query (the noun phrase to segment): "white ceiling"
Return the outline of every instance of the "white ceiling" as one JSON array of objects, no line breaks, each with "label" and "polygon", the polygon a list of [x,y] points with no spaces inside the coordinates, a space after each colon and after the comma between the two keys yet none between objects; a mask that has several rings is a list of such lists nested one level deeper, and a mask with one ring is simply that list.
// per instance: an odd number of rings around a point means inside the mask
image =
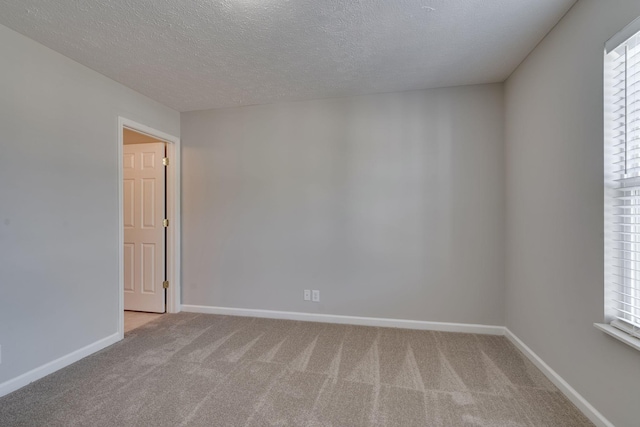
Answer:
[{"label": "white ceiling", "polygon": [[503,81],[573,4],[575,0],[193,0],[120,0],[98,1],[56,0],[3,0],[0,4],[0,23],[21,33],[99,72],[179,111],[183,111],[295,100]]}]

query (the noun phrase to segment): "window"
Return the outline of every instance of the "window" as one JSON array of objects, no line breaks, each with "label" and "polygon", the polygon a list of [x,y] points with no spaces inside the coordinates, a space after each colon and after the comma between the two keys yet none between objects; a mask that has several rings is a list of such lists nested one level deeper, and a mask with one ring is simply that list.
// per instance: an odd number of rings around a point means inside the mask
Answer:
[{"label": "window", "polygon": [[640,348],[640,18],[626,28],[607,43],[605,58],[605,316],[607,324],[618,329],[614,333],[622,331],[638,339],[633,345]]}]

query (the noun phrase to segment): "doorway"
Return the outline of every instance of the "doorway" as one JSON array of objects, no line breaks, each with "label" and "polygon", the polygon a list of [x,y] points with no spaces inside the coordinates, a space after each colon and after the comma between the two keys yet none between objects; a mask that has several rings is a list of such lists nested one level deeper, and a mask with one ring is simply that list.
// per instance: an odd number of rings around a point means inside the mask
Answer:
[{"label": "doorway", "polygon": [[125,311],[164,313],[166,309],[166,291],[162,286],[167,283],[166,272],[166,230],[168,223],[166,216],[166,143],[129,129],[124,129],[123,144],[123,210],[124,232],[124,291],[125,295],[124,306]]},{"label": "doorway", "polygon": [[125,332],[155,319],[164,312],[180,312],[179,252],[179,161],[179,139],[127,119],[119,118],[119,163],[120,234],[119,333],[122,338]]}]

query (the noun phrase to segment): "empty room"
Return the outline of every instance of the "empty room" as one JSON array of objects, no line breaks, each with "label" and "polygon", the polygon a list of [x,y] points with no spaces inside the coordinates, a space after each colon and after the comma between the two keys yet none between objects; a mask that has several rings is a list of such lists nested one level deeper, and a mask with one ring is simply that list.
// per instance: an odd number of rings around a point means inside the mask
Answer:
[{"label": "empty room", "polygon": [[87,0],[5,0],[0,3],[0,426],[441,427],[640,426],[640,0]]}]

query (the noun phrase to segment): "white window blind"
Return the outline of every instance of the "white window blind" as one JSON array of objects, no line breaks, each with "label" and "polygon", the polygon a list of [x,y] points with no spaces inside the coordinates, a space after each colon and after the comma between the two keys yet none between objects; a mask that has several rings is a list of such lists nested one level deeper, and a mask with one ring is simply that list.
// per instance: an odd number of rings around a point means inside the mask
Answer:
[{"label": "white window blind", "polygon": [[640,339],[640,33],[629,34],[628,29],[625,38],[621,40],[618,34],[617,44],[613,46],[608,44],[605,62],[605,220],[605,286],[605,308],[607,320],[612,325]]}]

